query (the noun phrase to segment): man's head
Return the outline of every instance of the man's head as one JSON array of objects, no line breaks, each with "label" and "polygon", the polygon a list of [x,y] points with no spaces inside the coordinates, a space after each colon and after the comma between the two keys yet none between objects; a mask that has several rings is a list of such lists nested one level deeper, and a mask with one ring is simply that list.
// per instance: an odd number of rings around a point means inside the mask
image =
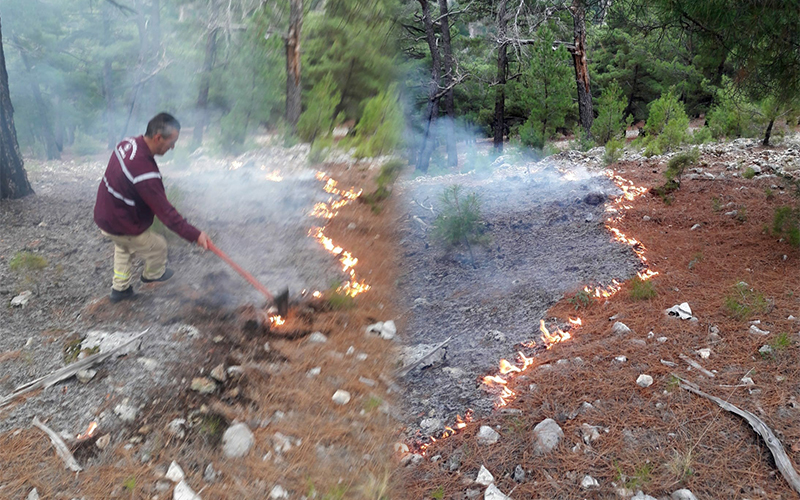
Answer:
[{"label": "man's head", "polygon": [[145,135],[145,139],[153,155],[163,155],[173,148],[179,137],[180,133],[180,123],[171,115],[167,113],[160,113],[149,121]]}]

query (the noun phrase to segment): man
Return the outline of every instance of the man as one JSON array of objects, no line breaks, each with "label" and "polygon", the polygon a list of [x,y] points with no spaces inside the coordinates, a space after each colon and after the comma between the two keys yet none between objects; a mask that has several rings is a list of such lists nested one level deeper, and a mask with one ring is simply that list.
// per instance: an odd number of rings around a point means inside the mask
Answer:
[{"label": "man", "polygon": [[190,224],[180,215],[167,199],[160,171],[153,156],[163,155],[173,148],[180,135],[180,124],[174,117],[166,113],[160,113],[151,120],[144,135],[123,140],[114,150],[99,186],[94,213],[94,220],[102,233],[115,244],[114,275],[110,302],[115,303],[135,296],[131,284],[131,266],[133,255],[138,254],[146,263],[140,280],[145,283],[166,281],[175,273],[166,267],[167,259],[167,244],[165,238],[151,230],[155,214],[170,229],[185,239],[207,249],[211,242],[207,235]]}]

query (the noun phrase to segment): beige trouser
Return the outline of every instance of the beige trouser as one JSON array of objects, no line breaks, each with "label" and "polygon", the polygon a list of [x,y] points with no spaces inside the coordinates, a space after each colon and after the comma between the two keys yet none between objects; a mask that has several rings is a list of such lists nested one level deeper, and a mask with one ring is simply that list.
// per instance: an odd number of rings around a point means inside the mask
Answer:
[{"label": "beige trouser", "polygon": [[130,286],[131,276],[132,260],[135,253],[146,262],[142,276],[147,279],[158,279],[163,275],[166,269],[167,255],[167,244],[164,237],[148,229],[142,234],[135,236],[122,236],[112,235],[101,230],[102,234],[115,243],[113,290],[124,291]]}]

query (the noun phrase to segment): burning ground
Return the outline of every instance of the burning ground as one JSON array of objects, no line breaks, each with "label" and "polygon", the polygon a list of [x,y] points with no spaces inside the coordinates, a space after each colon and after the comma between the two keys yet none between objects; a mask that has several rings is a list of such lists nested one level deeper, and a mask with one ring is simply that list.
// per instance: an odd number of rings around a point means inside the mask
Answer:
[{"label": "burning ground", "polygon": [[[480,402],[479,391],[496,400],[497,411],[460,429],[455,435],[423,446],[423,454],[410,460],[402,475],[415,489],[411,497],[467,498],[493,495],[494,487],[513,498],[569,499],[630,497],[639,490],[662,499],[681,489],[689,489],[699,498],[796,498],[796,493],[777,471],[765,444],[742,419],[679,387],[682,379],[698,384],[702,390],[754,413],[773,429],[793,461],[800,450],[797,363],[797,250],[770,232],[776,208],[793,203],[794,189],[777,173],[793,176],[797,166],[797,148],[791,143],[775,149],[761,149],[745,139],[731,144],[703,146],[699,164],[687,173],[670,203],[648,193],[627,202],[611,223],[647,259],[652,293],[643,293],[628,280],[612,296],[589,299],[573,290],[537,317],[530,314],[527,330],[540,347],[511,338],[502,356],[512,363],[486,370],[502,384],[486,384],[467,363],[459,364],[460,350],[449,351],[443,360],[410,377],[419,394],[432,393],[448,402],[419,404],[416,424],[430,425],[429,412],[449,426],[452,407]],[[667,158],[629,155],[613,170],[638,188],[661,186]],[[434,333],[449,327],[442,307],[418,313],[411,323]],[[572,337],[545,349],[536,331],[540,318],[552,332],[557,324]],[[484,314],[472,317],[479,329],[464,321],[461,335],[476,343],[486,342]],[[448,277],[466,288],[472,283],[469,270],[450,263]],[[563,433],[551,451],[541,442],[544,427],[557,425]],[[666,309],[687,301],[696,320],[684,320],[665,314]],[[596,164],[596,155],[562,154],[560,162]],[[481,282],[471,301],[457,304],[467,313],[486,299]],[[471,376],[452,382],[453,364]],[[570,317],[582,319],[582,327],[568,328]],[[481,484],[476,481],[482,466],[494,477],[481,474]],[[511,330],[495,319],[499,331]]]}]

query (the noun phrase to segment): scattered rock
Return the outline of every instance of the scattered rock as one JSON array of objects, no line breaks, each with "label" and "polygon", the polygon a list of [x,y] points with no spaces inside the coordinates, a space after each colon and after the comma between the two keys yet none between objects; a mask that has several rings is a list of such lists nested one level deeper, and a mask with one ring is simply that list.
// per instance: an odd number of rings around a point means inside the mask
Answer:
[{"label": "scattered rock", "polygon": [[186,482],[182,480],[176,486],[173,493],[173,500],[202,500],[200,496],[196,494]]},{"label": "scattered rock", "polygon": [[753,379],[750,377],[743,377],[741,380],[742,383],[746,385],[755,385]]},{"label": "scattered rock", "polygon": [[97,372],[96,370],[88,369],[84,369],[76,372],[76,377],[78,381],[85,384],[92,380],[96,376]]},{"label": "scattered rock", "polygon": [[636,381],[637,385],[644,388],[648,387],[653,384],[653,380],[652,376],[645,374],[640,374]]},{"label": "scattered rock", "polygon": [[216,382],[207,377],[197,377],[192,379],[191,386],[191,390],[198,392],[201,394],[210,394],[216,391],[217,387]]},{"label": "scattered rock", "polygon": [[481,465],[480,469],[477,475],[475,482],[483,486],[488,486],[494,482],[494,476],[484,467],[486,466]]},{"label": "scattered rock", "polygon": [[694,231],[695,230],[700,228],[701,226],[701,224],[696,224],[692,226],[690,230]]},{"label": "scattered rock", "polygon": [[241,366],[235,365],[233,366],[229,366],[226,371],[228,377],[235,378],[240,377],[244,375],[244,370]]},{"label": "scattered rock", "polygon": [[600,436],[598,427],[583,423],[581,427],[582,438],[585,444],[590,444],[598,440]]},{"label": "scattered rock", "polygon": [[167,491],[172,487],[172,483],[170,481],[164,480],[158,480],[155,484],[155,491],[161,493],[163,493]]},{"label": "scattered rock", "polygon": [[517,465],[514,470],[513,476],[513,480],[516,482],[520,483],[524,482],[525,478],[525,472],[523,468],[519,465]]},{"label": "scattered rock", "polygon": [[[19,295],[13,298],[9,304],[13,307],[25,307],[34,293],[30,291],[24,291]],[[36,490],[34,489],[31,493],[33,494]]]},{"label": "scattered rock", "polygon": [[167,425],[166,429],[169,434],[179,439],[185,438],[185,430],[186,420],[182,418],[175,418]]},{"label": "scattered rock", "polygon": [[642,220],[646,222],[652,220],[650,216],[644,215],[642,218]]},{"label": "scattered rock", "polygon": [[240,422],[232,425],[226,430],[223,436],[223,451],[226,457],[233,458],[243,457],[248,453],[255,443],[255,438],[252,432],[246,424]]},{"label": "scattered rock", "polygon": [[174,460],[170,464],[165,477],[171,481],[175,483],[181,482],[185,477],[184,471],[182,469]]},{"label": "scattered rock", "polygon": [[702,348],[697,351],[697,354],[703,359],[707,359],[710,357],[711,353],[711,349],[709,348]]},{"label": "scattered rock", "polygon": [[212,463],[209,463],[205,469],[203,474],[203,478],[207,483],[211,483],[215,482],[217,477],[217,473],[214,468]]},{"label": "scattered rock", "polygon": [[696,496],[688,489],[681,489],[676,491],[671,494],[671,500],[697,500]]},{"label": "scattered rock", "polygon": [[770,332],[759,328],[754,324],[750,326],[749,331],[750,333],[764,336],[769,335]]},{"label": "scattered rock", "polygon": [[275,485],[270,492],[269,499],[273,500],[289,499],[289,495],[288,491],[284,489],[281,485]]},{"label": "scattered rock", "polygon": [[341,389],[336,391],[332,397],[332,399],[336,404],[343,405],[347,404],[351,400],[351,396],[349,392]]},{"label": "scattered rock", "polygon": [[151,371],[155,371],[159,366],[159,362],[152,358],[138,358],[137,360],[146,370]]},{"label": "scattered rock", "polygon": [[174,334],[181,335],[185,335],[191,338],[195,338],[200,336],[199,330],[195,327],[191,325],[183,324],[178,324],[174,330]]},{"label": "scattered rock", "polygon": [[659,500],[651,496],[644,494],[640,489],[632,498],[631,496],[631,500]]},{"label": "scattered rock", "polygon": [[[81,350],[97,350],[101,353],[107,352],[116,348],[124,344],[129,341],[139,333],[114,332],[112,333],[96,330],[87,332],[85,339],[80,344]],[[142,339],[140,338],[117,351],[114,356],[118,357],[138,351],[141,346]]]},{"label": "scattered rock", "polygon": [[110,443],[111,438],[110,434],[105,434],[97,439],[95,443],[98,449],[102,450],[106,448]]},{"label": "scattered rock", "polygon": [[114,409],[114,413],[118,416],[118,418],[125,423],[129,423],[133,422],[136,418],[138,413],[137,409],[125,403],[117,405]]},{"label": "scattered rock", "polygon": [[499,439],[500,435],[496,431],[490,427],[485,425],[481,426],[477,435],[477,439],[478,443],[484,445],[488,445],[496,443]]},{"label": "scattered rock", "polygon": [[605,195],[602,193],[590,193],[585,196],[583,201],[587,204],[593,206],[597,206],[605,201]]},{"label": "scattered rock", "polygon": [[533,432],[533,448],[535,454],[540,455],[550,452],[559,444],[564,435],[563,431],[559,425],[551,418],[547,418],[535,426]]},{"label": "scattered rock", "polygon": [[27,497],[27,500],[40,500],[40,497],[36,488],[33,488],[30,492]]},{"label": "scattered rock", "polygon": [[484,500],[512,500],[504,494],[492,483],[486,490],[484,494]]},{"label": "scattered rock", "polygon": [[375,387],[377,384],[377,382],[371,379],[361,376],[359,376],[359,382],[360,382],[370,387]]},{"label": "scattered rock", "polygon": [[627,362],[627,357],[623,355],[619,355],[621,356],[616,356],[614,359],[615,362],[619,363],[623,363]]},{"label": "scattered rock", "polygon": [[679,304],[665,310],[665,315],[677,317],[683,320],[691,319],[693,318],[692,311],[688,303],[684,302],[684,303]]},{"label": "scattered rock", "polygon": [[210,372],[210,376],[215,380],[222,383],[227,380],[226,372],[225,368],[223,364],[219,364]]},{"label": "scattered rock", "polygon": [[326,343],[328,340],[327,336],[322,333],[318,331],[317,332],[313,332],[308,338],[308,342],[311,343]]},{"label": "scattered rock", "polygon": [[420,428],[427,434],[431,434],[443,427],[441,420],[436,418],[425,418],[420,423]]},{"label": "scattered rock", "polygon": [[590,475],[586,475],[581,482],[581,488],[584,489],[588,489],[592,488],[599,487],[599,482],[591,476]]},{"label": "scattered rock", "polygon": [[395,323],[392,319],[383,323],[380,334],[381,338],[388,340],[392,340],[396,336],[397,330]]},{"label": "scattered rock", "polygon": [[626,335],[632,332],[632,331],[628,326],[621,322],[615,322],[613,326],[612,327],[612,333],[619,335]]},{"label": "scattered rock", "polygon": [[773,354],[773,348],[769,345],[764,345],[759,348],[758,352],[763,356],[767,356]]},{"label": "scattered rock", "polygon": [[321,373],[321,367],[314,367],[308,371],[306,375],[309,379],[315,377]]},{"label": "scattered rock", "polygon": [[273,449],[279,454],[284,454],[293,448],[302,444],[302,440],[298,438],[291,436],[287,436],[279,432],[276,432],[273,437]]},{"label": "scattered rock", "polygon": [[422,369],[438,364],[444,360],[446,352],[446,348],[440,348],[431,354],[433,348],[439,345],[437,342],[432,344],[417,344],[405,347],[403,357],[403,365],[408,366],[429,354],[430,354],[423,362],[421,362],[415,370]]}]

